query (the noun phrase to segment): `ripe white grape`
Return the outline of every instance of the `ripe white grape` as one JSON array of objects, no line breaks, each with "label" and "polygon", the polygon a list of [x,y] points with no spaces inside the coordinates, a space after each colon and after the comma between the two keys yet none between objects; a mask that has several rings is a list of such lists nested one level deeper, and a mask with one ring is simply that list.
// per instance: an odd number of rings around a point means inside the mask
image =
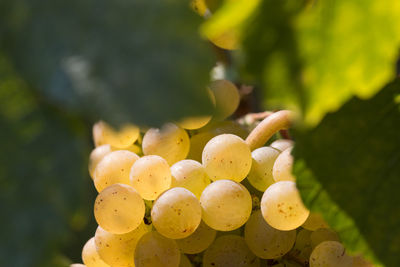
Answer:
[{"label": "ripe white grape", "polygon": [[177,122],[177,125],[185,129],[192,130],[198,129],[203,127],[211,120],[212,116],[208,115],[209,116],[200,116],[186,117]]},{"label": "ripe white grape", "polygon": [[136,161],[133,165],[130,171],[130,180],[132,185],[139,193],[144,199],[149,200],[153,200],[157,198],[161,193],[170,188],[171,184],[171,173],[170,168],[166,160],[159,156],[155,155],[151,155],[147,156],[144,156]]},{"label": "ripe white grape", "polygon": [[215,119],[222,120],[228,117],[233,114],[239,105],[240,101],[240,97],[239,92],[236,86],[231,82],[227,80],[215,80],[210,84],[210,88],[212,92],[215,97],[216,109]]},{"label": "ripe white grape", "polygon": [[252,166],[247,178],[251,185],[258,190],[264,192],[269,186],[275,182],[273,178],[272,171],[276,159],[280,153],[277,149],[270,147],[262,147],[257,149],[252,152]]},{"label": "ripe white grape", "polygon": [[321,228],[312,232],[310,236],[311,244],[311,245],[313,249],[321,243],[325,241],[340,241],[338,234],[332,230],[327,228]]},{"label": "ripe white grape", "polygon": [[215,137],[215,134],[211,132],[205,131],[207,132],[202,132],[191,136],[190,141],[190,149],[187,158],[201,162],[202,158],[202,153],[205,146],[208,142],[210,140],[214,137]]},{"label": "ripe white grape", "polygon": [[174,164],[171,168],[172,182],[171,187],[183,187],[187,189],[197,196],[196,197],[200,198],[202,191],[210,184],[210,180],[203,166],[199,162],[192,160],[183,160]]},{"label": "ripe white grape", "polygon": [[148,130],[145,134],[143,138],[142,146],[144,155],[157,155],[163,157],[167,161],[169,165],[172,165],[178,161],[185,159],[189,151],[190,145],[189,136],[185,130],[171,123],[167,123],[160,129],[156,128],[152,128]]},{"label": "ripe white grape", "polygon": [[193,266],[189,260],[186,255],[182,254],[181,254],[179,267],[193,267]]},{"label": "ripe white grape", "polygon": [[166,238],[157,232],[153,231],[147,233],[141,237],[137,244],[135,251],[134,257],[135,267],[178,267],[180,260],[180,252],[175,240]]},{"label": "ripe white grape", "polygon": [[135,153],[125,150],[119,150],[108,153],[103,158],[97,165],[94,171],[94,183],[96,188],[98,192],[100,192],[107,187],[113,184],[120,183],[130,185],[129,176],[131,167],[139,157]]},{"label": "ripe white grape", "polygon": [[105,155],[109,154],[112,150],[110,145],[107,144],[96,147],[97,148],[93,149],[89,157],[89,165],[88,167],[89,173],[92,179],[94,178],[94,171],[99,162],[103,159]]},{"label": "ripe white grape", "polygon": [[199,130],[202,132],[210,132],[214,134],[214,135],[227,134],[233,134],[238,136],[244,139],[248,136],[249,133],[247,129],[237,122],[232,120],[227,120],[223,121],[218,121],[211,123],[207,126]]},{"label": "ripe white grape", "polygon": [[275,148],[281,151],[283,151],[289,148],[294,146],[294,142],[292,140],[286,139],[278,139],[271,143],[270,146],[271,147]]},{"label": "ripe white grape", "polygon": [[345,253],[345,249],[342,244],[336,241],[326,241],[321,243],[312,251],[309,262],[311,267],[353,267],[353,260],[350,256]]},{"label": "ripe white grape", "polygon": [[145,212],[145,208],[144,201],[136,190],[130,186],[122,184],[114,184],[101,191],[99,195],[97,196],[94,207],[94,213],[97,223],[105,230],[111,233],[118,234],[122,234],[127,233],[137,228],[143,220]]},{"label": "ripe white grape", "polygon": [[208,248],[214,240],[216,236],[216,230],[215,230],[211,228],[202,221],[196,230],[196,231],[187,237],[182,239],[177,239],[176,241],[180,249],[183,253],[190,254],[196,254],[201,252]]},{"label": "ripe white grape", "polygon": [[209,177],[214,181],[223,179],[227,179],[239,182],[243,180],[246,177],[250,170],[252,161],[250,149],[243,139],[235,135],[229,134],[222,134],[211,139],[204,148],[202,156],[202,163]]},{"label": "ripe white grape", "polygon": [[301,229],[297,234],[295,244],[292,250],[297,256],[308,261],[312,251],[311,242],[310,236],[312,232],[308,230],[304,229]]},{"label": "ripe white grape", "polygon": [[251,213],[252,209],[252,201],[251,196],[247,189],[241,184],[228,180],[219,180],[210,184],[203,192],[200,198],[200,203],[203,211],[202,218],[207,225],[216,230],[223,231],[229,231],[234,230],[245,224]]},{"label": "ripe white grape", "polygon": [[295,181],[295,178],[292,173],[293,163],[293,157],[291,153],[292,148],[290,147],[282,152],[277,158],[274,164],[273,169],[273,177],[276,182],[281,181]]},{"label": "ripe white grape", "polygon": [[100,256],[103,260],[105,262],[111,266],[117,266],[134,267],[134,261],[133,257],[136,245],[139,240],[143,235],[151,230],[149,226],[146,225],[142,222],[137,228],[130,232],[123,234],[113,234],[106,231],[99,226],[96,231],[95,236],[95,242],[97,251]]},{"label": "ripe white grape", "polygon": [[199,225],[201,220],[201,207],[199,201],[195,195],[187,189],[180,187],[176,187],[168,190],[158,197],[154,203],[151,212],[151,218],[154,226],[158,232],[166,237],[173,239],[185,238],[194,232]]},{"label": "ripe white grape", "polygon": [[110,267],[102,260],[97,252],[93,236],[92,238],[87,241],[83,248],[82,253],[82,260],[84,264],[88,267]]},{"label": "ripe white grape", "polygon": [[244,236],[246,243],[251,251],[256,255],[261,258],[266,259],[273,259],[278,258],[289,252],[295,242],[296,238],[296,230],[286,231],[281,231],[276,229],[272,227],[266,222],[262,216],[261,211],[255,211],[251,216],[245,226]]},{"label": "ripe white grape", "polygon": [[267,223],[276,229],[286,231],[295,229],[303,224],[309,215],[309,210],[304,205],[302,201],[298,190],[295,183],[290,181],[281,181],[273,184],[265,191],[261,200],[261,208],[262,214]]},{"label": "ripe white grape", "polygon": [[235,235],[225,235],[216,239],[212,245],[204,252],[203,259],[203,267],[260,267],[260,262],[256,255],[253,254],[247,246],[245,241],[243,237]]},{"label": "ripe white grape", "polygon": [[326,222],[323,218],[321,214],[317,213],[311,212],[309,216],[302,226],[304,228],[311,231],[314,231],[320,228],[329,228],[328,224]]},{"label": "ripe white grape", "polygon": [[128,147],[134,143],[138,139],[140,132],[139,128],[135,126],[130,124],[122,126],[118,131],[106,123],[102,121],[100,121],[93,126],[93,137],[96,147],[104,144],[108,144],[115,148],[122,149]]}]

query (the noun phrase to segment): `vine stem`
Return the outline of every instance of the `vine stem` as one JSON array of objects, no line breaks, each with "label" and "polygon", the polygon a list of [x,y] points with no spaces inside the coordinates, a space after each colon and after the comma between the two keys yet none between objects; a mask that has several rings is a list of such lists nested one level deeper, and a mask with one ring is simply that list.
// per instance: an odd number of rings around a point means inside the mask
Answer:
[{"label": "vine stem", "polygon": [[252,151],[264,145],[274,134],[280,130],[289,128],[293,121],[294,115],[292,111],[286,110],[282,110],[272,114],[268,116],[262,121],[252,130],[248,136],[245,141],[249,146]]}]

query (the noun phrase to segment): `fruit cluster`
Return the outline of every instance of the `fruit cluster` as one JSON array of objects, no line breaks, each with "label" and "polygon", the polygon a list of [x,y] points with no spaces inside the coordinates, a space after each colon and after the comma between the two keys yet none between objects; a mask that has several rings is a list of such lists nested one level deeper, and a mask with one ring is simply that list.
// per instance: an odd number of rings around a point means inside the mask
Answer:
[{"label": "fruit cluster", "polygon": [[141,129],[129,124],[117,131],[103,121],[94,125],[93,134],[96,147],[90,155],[89,172],[99,193],[94,203],[94,213],[98,226],[94,236],[83,247],[82,258],[85,265],[75,264],[70,266],[105,267],[156,267],[201,266],[207,267],[264,266],[371,266],[361,257],[348,255],[335,232],[331,229],[319,214],[310,213],[303,204],[292,173],[293,159],[291,155],[293,140],[277,139],[268,146],[263,145],[278,130],[288,126],[290,112],[282,111],[274,113],[265,119],[248,134],[248,129],[236,122],[225,119],[233,113],[239,104],[239,93],[234,84],[225,80],[217,80],[210,85],[210,94],[216,110],[214,116],[192,117],[178,122],[166,124],[160,128]]}]

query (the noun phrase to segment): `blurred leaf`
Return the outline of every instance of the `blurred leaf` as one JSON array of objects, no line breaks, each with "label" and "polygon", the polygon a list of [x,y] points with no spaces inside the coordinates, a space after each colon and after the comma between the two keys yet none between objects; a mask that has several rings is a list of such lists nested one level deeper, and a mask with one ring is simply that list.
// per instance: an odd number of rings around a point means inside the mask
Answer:
[{"label": "blurred leaf", "polygon": [[337,231],[346,247],[352,251],[361,252],[370,257],[375,257],[387,266],[400,266],[400,196],[398,192],[400,185],[400,79],[386,87],[370,100],[361,100],[355,97],[345,104],[339,111],[327,115],[315,129],[307,131],[300,131],[295,134],[296,144],[294,152],[295,158],[294,172],[297,177],[297,183],[306,205],[313,211],[321,212],[332,228]]},{"label": "blurred leaf", "polygon": [[75,246],[74,250],[69,252],[73,256],[79,255],[83,243],[82,238],[88,237],[83,232],[93,218],[91,209],[94,197],[90,190],[91,184],[87,169],[87,157],[90,146],[90,131],[81,120],[70,114],[63,113],[58,109],[43,102],[34,95],[25,82],[16,75],[5,58],[0,55],[0,146],[2,150],[0,154],[0,208],[2,212],[2,219],[0,223],[0,235],[3,241],[0,246],[0,266],[24,267],[29,266],[47,266],[51,267],[64,266],[61,259],[60,250],[68,251],[70,245]]},{"label": "blurred leaf", "polygon": [[199,38],[198,29],[201,19],[189,7],[189,2],[173,0],[153,0],[118,0],[114,1],[96,0],[47,1],[43,0],[17,0],[0,2],[0,31],[2,38],[0,44],[12,57],[18,69],[30,83],[41,90],[47,97],[72,110],[82,111],[91,119],[101,118],[113,123],[132,121],[139,124],[159,124],[167,120],[177,119],[184,115],[191,115],[210,112],[211,105],[205,89],[209,80],[209,73],[213,64],[212,50],[207,47],[207,43]]},{"label": "blurred leaf", "polygon": [[255,74],[258,80],[262,82],[265,88],[265,103],[274,106],[284,105],[290,108],[303,111],[305,120],[310,125],[316,125],[327,112],[336,110],[353,95],[368,99],[381,88],[383,84],[395,76],[395,64],[400,43],[400,2],[396,0],[387,1],[359,0],[346,0],[306,1],[307,5],[302,6],[302,1],[277,1],[265,0],[261,5],[245,32],[247,35],[244,42],[245,53],[244,57],[245,67],[245,75]]}]

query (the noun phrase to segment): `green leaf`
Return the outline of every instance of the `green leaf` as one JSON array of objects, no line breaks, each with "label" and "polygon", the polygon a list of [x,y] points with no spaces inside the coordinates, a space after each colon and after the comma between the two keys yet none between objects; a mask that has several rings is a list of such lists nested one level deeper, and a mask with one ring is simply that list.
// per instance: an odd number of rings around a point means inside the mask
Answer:
[{"label": "green leaf", "polygon": [[4,57],[0,55],[0,146],[2,151],[0,155],[0,206],[2,217],[0,221],[0,235],[2,239],[0,246],[0,266],[39,266],[52,267],[67,266],[60,251],[64,252],[75,260],[79,260],[80,251],[90,231],[94,229],[91,203],[94,203],[94,191],[87,169],[87,159],[90,147],[90,131],[82,120],[42,101],[38,97],[12,69]]},{"label": "green leaf", "polygon": [[323,117],[325,113],[336,110],[346,101],[354,95],[364,98],[369,98],[374,94],[389,80],[395,77],[395,64],[400,43],[400,2],[396,0],[386,1],[360,0],[341,0],[307,1],[308,5],[301,6],[301,1],[277,1],[266,0],[260,6],[246,31],[247,35],[244,42],[245,53],[244,58],[244,76],[254,75],[265,86],[265,104],[276,106],[283,105],[290,108],[302,111],[306,123],[310,125],[316,125]]},{"label": "green leaf", "polygon": [[0,3],[0,30],[3,34],[0,45],[10,54],[18,69],[30,83],[41,90],[46,97],[71,110],[84,112],[91,119],[101,118],[113,123],[132,121],[138,124],[159,124],[168,120],[178,119],[184,115],[191,115],[210,112],[211,103],[205,89],[209,81],[209,73],[213,64],[212,51],[200,37],[197,30],[201,20],[189,7],[189,2],[173,0],[166,1],[128,0],[105,1],[91,0],[52,1],[38,0],[14,0]]},{"label": "green leaf", "polygon": [[338,232],[346,248],[354,252],[361,252],[377,262],[381,262],[387,266],[400,266],[400,196],[398,192],[400,184],[400,79],[387,86],[375,96],[368,100],[354,98],[342,106],[339,111],[327,115],[315,129],[295,132],[296,145],[294,151],[295,161],[294,172],[297,177],[297,183],[305,204],[313,211],[321,212],[330,225]]}]

